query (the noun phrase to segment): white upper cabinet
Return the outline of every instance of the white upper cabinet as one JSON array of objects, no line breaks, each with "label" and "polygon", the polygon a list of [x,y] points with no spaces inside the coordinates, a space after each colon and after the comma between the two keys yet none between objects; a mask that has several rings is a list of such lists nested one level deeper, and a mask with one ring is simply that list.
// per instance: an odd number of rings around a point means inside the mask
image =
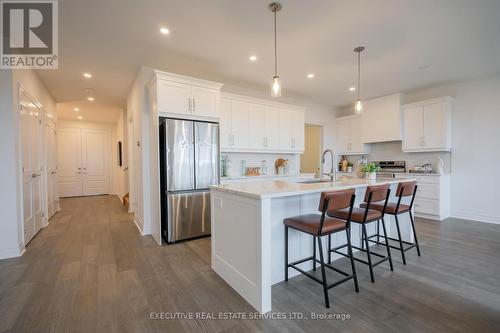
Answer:
[{"label": "white upper cabinet", "polygon": [[191,93],[192,104],[191,107],[192,115],[207,117],[218,118],[219,116],[218,108],[219,98],[219,91],[217,90],[199,87],[193,87]]},{"label": "white upper cabinet", "polygon": [[364,101],[363,102],[362,127],[362,143],[370,143],[394,141],[398,141],[402,139],[401,130],[401,98],[400,93],[386,96]]},{"label": "white upper cabinet", "polygon": [[405,105],[402,107],[403,113],[403,142],[402,147],[404,152],[441,151],[451,151],[451,113],[453,98],[449,97],[434,99]]},{"label": "white upper cabinet", "polygon": [[220,89],[222,84],[180,75],[162,72],[158,71],[154,71],[154,76],[149,85],[152,90],[156,89],[157,99],[156,97],[158,114],[174,116],[186,119],[200,119],[215,120],[219,118],[220,106]]},{"label": "white upper cabinet", "polygon": [[191,86],[184,84],[170,81],[162,80],[158,80],[158,111],[165,113],[171,113],[189,115],[190,113],[190,108]]},{"label": "white upper cabinet", "polygon": [[220,117],[221,151],[242,151],[263,152],[267,151],[278,152],[302,152],[304,148],[304,111],[298,108],[293,109],[289,106],[258,99],[242,96],[230,94],[224,94],[221,104],[222,104]]},{"label": "white upper cabinet", "polygon": [[362,130],[362,116],[347,116],[345,117],[341,117],[336,119],[337,123],[336,124],[337,131],[336,129],[336,154],[341,155],[360,155],[369,153],[369,146],[363,143]]}]

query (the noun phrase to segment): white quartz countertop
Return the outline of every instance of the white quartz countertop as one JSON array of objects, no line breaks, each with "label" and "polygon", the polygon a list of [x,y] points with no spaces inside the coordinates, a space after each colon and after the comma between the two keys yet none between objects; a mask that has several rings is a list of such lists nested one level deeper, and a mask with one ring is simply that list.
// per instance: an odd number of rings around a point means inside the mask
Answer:
[{"label": "white quartz countertop", "polygon": [[282,175],[274,174],[270,175],[248,176],[244,175],[234,176],[225,176],[221,177],[221,180],[227,180],[248,179],[256,179],[277,178],[303,178],[301,177],[308,178],[313,178],[315,174],[313,173],[299,173],[297,174],[290,174]]},{"label": "white quartz countertop", "polygon": [[369,185],[375,185],[389,183],[396,183],[404,181],[408,181],[411,179],[388,179],[368,180],[364,178],[351,178],[334,181],[336,182],[306,183],[301,183],[282,180],[257,182],[215,185],[211,186],[212,191],[221,191],[243,196],[261,199],[283,197],[338,190],[353,188],[365,187]]}]

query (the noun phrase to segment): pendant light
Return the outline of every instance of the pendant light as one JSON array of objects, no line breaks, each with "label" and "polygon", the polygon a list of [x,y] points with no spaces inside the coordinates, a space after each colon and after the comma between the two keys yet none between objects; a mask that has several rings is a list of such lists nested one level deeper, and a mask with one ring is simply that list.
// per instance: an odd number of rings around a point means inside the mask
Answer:
[{"label": "pendant light", "polygon": [[277,12],[282,9],[282,5],[278,2],[273,2],[269,4],[269,8],[274,14],[274,73],[271,84],[271,97],[281,97],[281,83],[280,78],[278,74],[277,67],[277,27],[276,23],[277,19]]},{"label": "pendant light", "polygon": [[358,75],[357,96],[357,100],[356,100],[354,108],[355,114],[359,114],[358,115],[363,113],[363,108],[362,103],[360,99],[360,53],[365,50],[365,46],[360,46],[354,49],[354,52],[358,53],[357,54],[357,65]]}]

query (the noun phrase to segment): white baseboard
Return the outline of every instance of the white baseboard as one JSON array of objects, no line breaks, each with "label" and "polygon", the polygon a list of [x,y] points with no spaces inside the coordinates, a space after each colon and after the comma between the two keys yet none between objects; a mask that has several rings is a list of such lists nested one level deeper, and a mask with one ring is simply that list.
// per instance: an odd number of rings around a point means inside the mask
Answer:
[{"label": "white baseboard", "polygon": [[0,260],[2,259],[6,259],[11,258],[18,257],[23,255],[25,251],[25,248],[23,244],[20,244],[16,247],[12,247],[8,248],[0,249]]},{"label": "white baseboard", "polygon": [[452,212],[451,216],[455,218],[466,219],[471,220],[488,223],[499,224],[500,224],[500,216],[489,215],[485,214],[473,213],[462,211],[452,211]]},{"label": "white baseboard", "polygon": [[144,236],[145,235],[143,231],[143,223],[136,214],[135,216],[134,214],[134,223],[142,236]]}]

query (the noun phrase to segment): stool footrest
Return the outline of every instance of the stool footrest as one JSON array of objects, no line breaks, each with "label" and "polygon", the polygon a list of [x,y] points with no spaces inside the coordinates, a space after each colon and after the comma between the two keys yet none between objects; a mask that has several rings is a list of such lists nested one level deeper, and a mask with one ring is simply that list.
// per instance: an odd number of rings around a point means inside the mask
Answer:
[{"label": "stool footrest", "polygon": [[[416,243],[406,242],[408,241],[402,241],[402,243],[409,246],[402,249],[400,247],[400,246],[389,244],[389,247],[395,249],[400,250],[407,251],[413,248],[414,247],[416,247]],[[383,238],[383,236],[375,234],[368,237],[368,241],[379,245],[386,246],[385,242],[375,241],[371,239],[377,236]],[[399,240],[395,238],[387,237],[390,240],[397,242],[399,242]]]},{"label": "stool footrest", "polygon": [[[322,263],[312,256],[288,264],[288,267],[296,270],[310,278],[318,283],[323,284],[322,280],[306,271],[296,266],[301,263],[311,260],[315,263]],[[354,278],[354,275],[346,272],[334,267],[330,264],[324,263],[325,266],[334,271],[345,276],[345,277],[329,285],[328,284],[328,289],[336,286],[353,278]]]}]

